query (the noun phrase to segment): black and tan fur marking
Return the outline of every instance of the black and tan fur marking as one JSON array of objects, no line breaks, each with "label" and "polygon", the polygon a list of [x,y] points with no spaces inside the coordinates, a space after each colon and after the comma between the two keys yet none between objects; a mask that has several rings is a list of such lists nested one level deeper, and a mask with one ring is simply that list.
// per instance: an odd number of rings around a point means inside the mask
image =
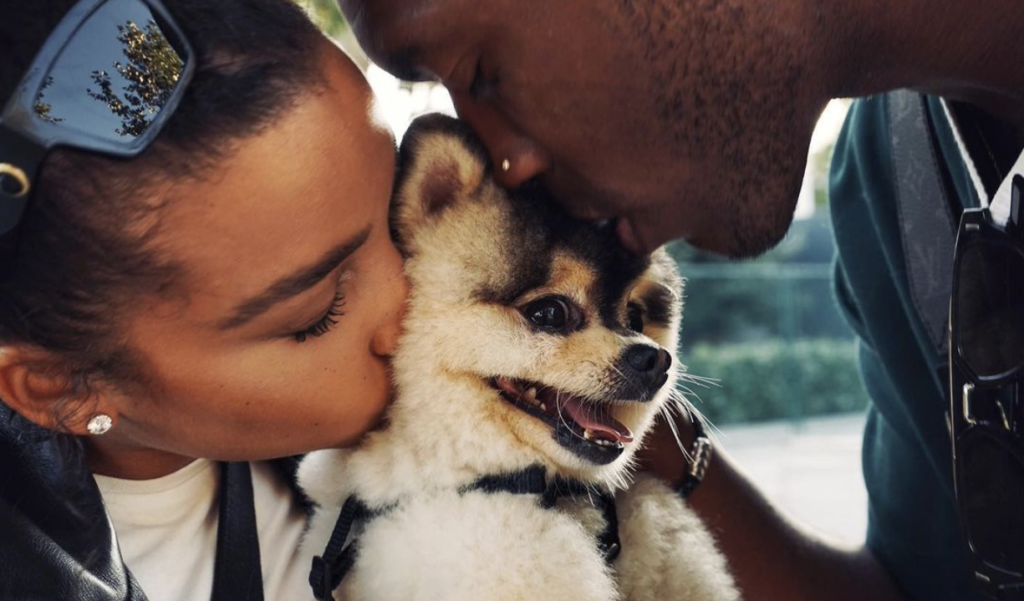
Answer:
[{"label": "black and tan fur marking", "polygon": [[[622,247],[612,227],[573,220],[541,186],[532,183],[507,194],[507,212],[504,216],[506,231],[495,259],[508,263],[507,277],[497,285],[492,283],[477,290],[476,295],[481,301],[511,305],[526,292],[542,286],[551,276],[551,261],[560,251],[568,254],[590,268],[598,283],[596,302],[601,323],[611,329],[624,329],[623,299],[637,280],[650,265],[650,257],[633,255]],[[437,133],[449,134],[464,145],[464,160],[479,162],[480,181],[487,180],[490,168],[485,150],[464,123],[438,115],[431,115],[418,119],[408,131],[399,156],[399,170],[406,176],[395,186],[398,191],[406,185],[410,164],[414,157],[421,157],[423,140]],[[481,193],[480,188],[460,189],[456,168],[450,164],[429,166],[430,176],[423,184],[425,211],[431,213],[441,212],[450,200],[443,195],[467,194],[471,196]],[[652,318],[667,324],[664,300],[651,299],[648,309]],[[398,244],[408,254],[408,248],[402,244],[403,232],[397,231]]]}]

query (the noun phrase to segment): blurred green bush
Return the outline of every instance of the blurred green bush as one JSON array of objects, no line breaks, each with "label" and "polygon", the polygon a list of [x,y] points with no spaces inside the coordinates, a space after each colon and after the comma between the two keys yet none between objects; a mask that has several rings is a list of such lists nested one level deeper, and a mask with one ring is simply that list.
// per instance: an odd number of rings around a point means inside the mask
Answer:
[{"label": "blurred green bush", "polygon": [[336,38],[340,37],[347,29],[347,24],[338,7],[337,0],[294,0],[307,11],[313,21],[326,33],[330,36]]},{"label": "blurred green bush", "polygon": [[701,399],[690,398],[694,404],[715,425],[785,419],[797,420],[804,417],[861,411],[865,409],[868,401],[858,374],[855,342],[850,339],[803,339],[788,343],[782,339],[731,344],[700,344],[681,351],[680,358],[691,374],[718,380],[718,386],[702,387],[689,386]]}]

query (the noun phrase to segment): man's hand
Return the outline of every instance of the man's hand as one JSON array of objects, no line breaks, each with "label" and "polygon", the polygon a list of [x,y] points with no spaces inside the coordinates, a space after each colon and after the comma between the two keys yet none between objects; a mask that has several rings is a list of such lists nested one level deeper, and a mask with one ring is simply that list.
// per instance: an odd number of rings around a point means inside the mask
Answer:
[{"label": "man's hand", "polygon": [[[867,547],[842,548],[792,521],[770,502],[733,463],[721,447],[717,447],[703,483],[686,500],[704,520],[727,557],[745,599],[765,601],[906,601]],[[675,487],[683,480],[688,464],[668,424],[661,419],[645,440],[645,448],[638,453],[641,469],[651,472]],[[695,434],[687,417],[675,420],[684,449],[689,449]]]},{"label": "man's hand", "polygon": [[[689,466],[689,461],[683,451],[689,452],[695,437],[693,425],[685,416],[676,420],[678,431],[678,440],[664,417],[660,415],[654,427],[644,440],[644,444],[637,454],[640,469],[653,474],[669,484],[674,489],[680,485]],[[715,461],[713,459],[708,471],[713,470]]]}]

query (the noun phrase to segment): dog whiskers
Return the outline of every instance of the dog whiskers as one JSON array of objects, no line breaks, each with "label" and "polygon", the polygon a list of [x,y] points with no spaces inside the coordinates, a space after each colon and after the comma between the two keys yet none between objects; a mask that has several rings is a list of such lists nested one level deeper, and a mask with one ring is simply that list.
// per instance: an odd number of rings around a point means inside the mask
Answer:
[{"label": "dog whiskers", "polygon": [[685,371],[685,367],[676,373],[679,380],[703,387],[720,387],[720,381],[717,379],[694,375]]},{"label": "dog whiskers", "polygon": [[583,438],[575,434],[575,432],[563,415],[562,410],[561,395],[561,391],[557,390],[555,392],[555,400],[556,412],[559,419],[561,423],[565,426],[568,431],[581,438]]},{"label": "dog whiskers", "polygon": [[677,446],[677,447],[688,461],[693,460],[688,450],[682,441],[679,434],[678,428],[675,422],[675,417],[669,409],[669,403],[666,403],[660,410],[672,433]]},{"label": "dog whiskers", "polygon": [[[714,442],[718,444],[720,440],[726,437],[718,427],[704,416],[679,390],[670,391],[669,402],[664,406],[674,405],[676,410],[685,412],[685,416],[692,421],[699,418],[706,427],[706,435]],[[699,397],[693,396],[700,400]]]}]

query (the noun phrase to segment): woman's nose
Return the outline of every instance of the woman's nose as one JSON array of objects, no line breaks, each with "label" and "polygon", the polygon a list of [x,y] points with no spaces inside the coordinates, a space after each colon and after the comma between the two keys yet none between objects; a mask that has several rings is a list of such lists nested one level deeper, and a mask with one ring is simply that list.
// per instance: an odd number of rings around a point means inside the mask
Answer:
[{"label": "woman's nose", "polygon": [[551,160],[544,149],[532,138],[519,130],[500,110],[488,103],[475,100],[466,93],[452,91],[452,99],[459,116],[471,126],[483,142],[489,153],[495,180],[504,187],[513,189],[546,172],[551,167]]},{"label": "woman's nose", "polygon": [[374,354],[384,358],[392,356],[397,348],[399,339],[402,333],[402,323],[404,318],[409,285],[404,275],[398,275],[392,283],[394,294],[392,301],[386,309],[387,313],[384,317],[380,326],[374,334],[371,343],[371,349]]}]

